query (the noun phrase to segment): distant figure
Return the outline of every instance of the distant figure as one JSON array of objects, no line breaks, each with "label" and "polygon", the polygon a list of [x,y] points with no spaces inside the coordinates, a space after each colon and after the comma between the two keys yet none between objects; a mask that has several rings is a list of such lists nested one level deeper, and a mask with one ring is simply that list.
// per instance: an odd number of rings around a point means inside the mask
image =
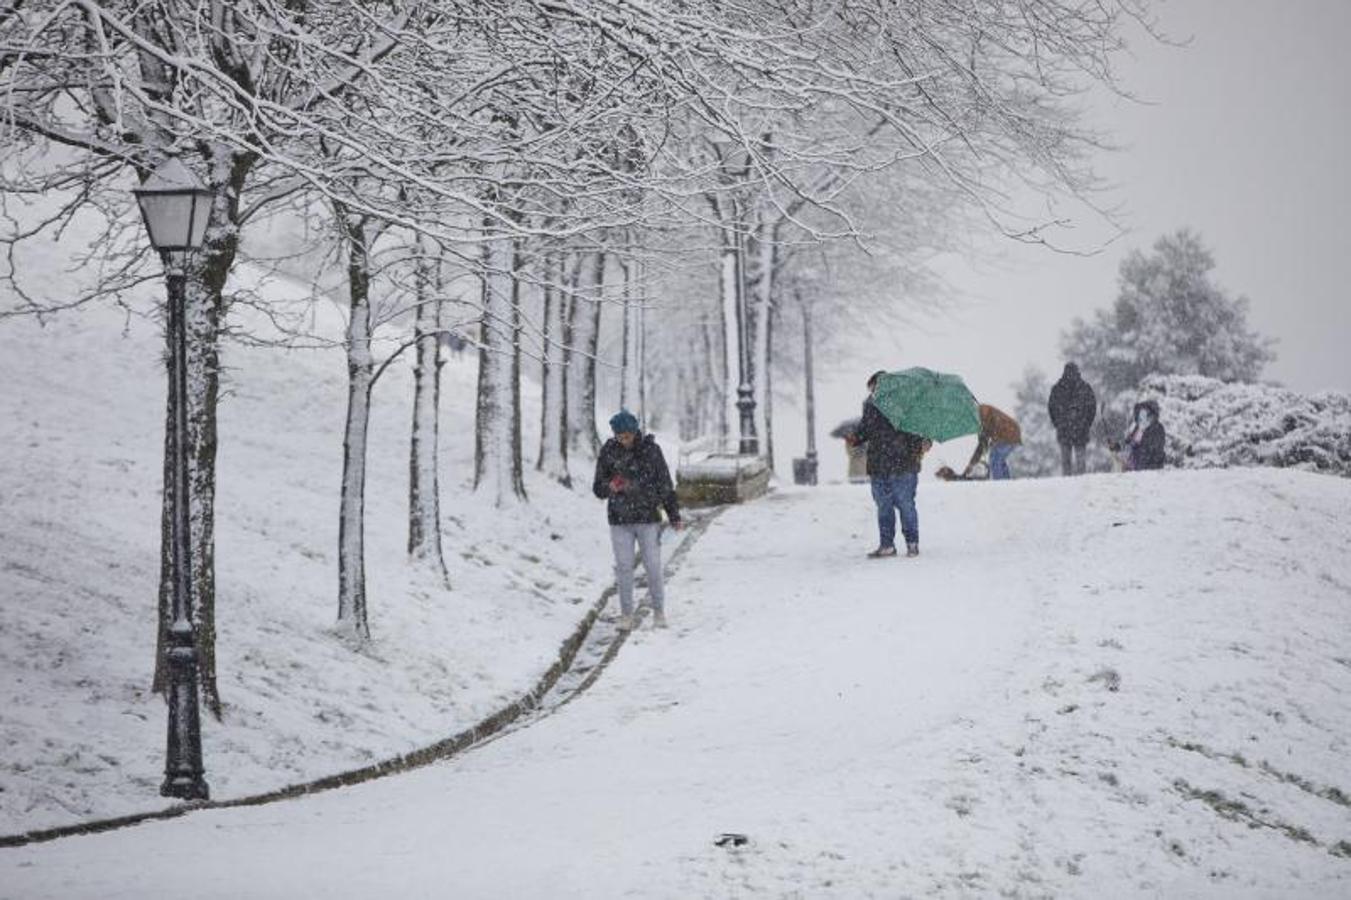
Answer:
[{"label": "distant figure", "polygon": [[864,403],[862,419],[849,439],[851,445],[865,445],[868,474],[878,517],[879,547],[866,555],[870,558],[894,557],[898,554],[895,544],[896,520],[898,510],[908,557],[918,556],[918,519],[915,497],[922,457],[926,449],[926,439],[912,433],[897,430],[875,404],[873,399],[882,371],[877,371],[867,380],[870,397]]},{"label": "distant figure", "polygon": [[1133,412],[1133,423],[1126,437],[1126,467],[1131,470],[1140,470],[1163,469],[1166,461],[1165,446],[1165,430],[1160,420],[1158,404],[1152,400],[1145,400],[1135,405]]},{"label": "distant figure", "polygon": [[976,449],[960,477],[969,480],[975,467],[988,450],[989,456],[988,466],[990,480],[1009,480],[1012,476],[1006,459],[1022,443],[1020,426],[1012,416],[988,404],[979,404],[980,428]]},{"label": "distant figure", "polygon": [[1090,385],[1082,379],[1077,364],[1067,363],[1061,378],[1051,389],[1048,402],[1048,411],[1057,436],[1061,451],[1063,475],[1084,474],[1086,467],[1086,451],[1091,427],[1096,416],[1097,406],[1095,393]]},{"label": "distant figure", "polygon": [[633,602],[635,549],[636,542],[646,571],[655,627],[666,628],[662,566],[660,555],[661,510],[665,511],[672,527],[679,531],[683,526],[675,492],[664,455],[652,436],[641,434],[637,418],[625,409],[609,419],[614,436],[604,444],[598,456],[593,485],[594,496],[606,500],[621,612],[618,628],[628,631],[635,623]]},{"label": "distant figure", "polygon": [[461,356],[467,347],[467,342],[464,337],[453,331],[443,332],[443,337],[445,345],[450,352],[456,357]]}]

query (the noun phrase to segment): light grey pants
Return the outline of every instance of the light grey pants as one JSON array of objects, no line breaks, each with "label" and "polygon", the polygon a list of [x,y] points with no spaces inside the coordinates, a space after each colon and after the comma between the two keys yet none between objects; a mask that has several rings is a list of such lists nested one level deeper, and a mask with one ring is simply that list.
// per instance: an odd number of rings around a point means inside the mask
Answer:
[{"label": "light grey pants", "polygon": [[662,611],[664,607],[664,592],[660,551],[660,523],[616,525],[610,526],[621,612],[627,615],[633,612],[635,545],[641,553],[646,575],[653,611]]}]

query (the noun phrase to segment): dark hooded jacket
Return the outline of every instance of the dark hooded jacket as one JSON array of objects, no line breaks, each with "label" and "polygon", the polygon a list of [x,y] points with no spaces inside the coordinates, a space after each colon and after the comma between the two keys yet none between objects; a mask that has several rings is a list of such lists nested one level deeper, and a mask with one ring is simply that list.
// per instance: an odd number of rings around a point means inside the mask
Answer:
[{"label": "dark hooded jacket", "polygon": [[1088,444],[1091,427],[1096,415],[1096,396],[1091,386],[1081,378],[1077,365],[1070,363],[1065,366],[1063,376],[1051,389],[1048,402],[1048,410],[1059,443],[1081,446]]},{"label": "dark hooded jacket", "polygon": [[896,429],[870,399],[864,403],[862,417],[854,432],[854,442],[866,445],[867,471],[870,477],[878,478],[919,472],[924,449],[924,439],[917,435]]},{"label": "dark hooded jacket", "polygon": [[1165,445],[1166,441],[1165,429],[1159,420],[1159,410],[1157,404],[1152,401],[1143,401],[1134,407],[1133,421],[1138,422],[1138,416],[1141,409],[1150,413],[1151,422],[1135,440],[1135,430],[1137,426],[1133,426],[1129,452],[1129,461],[1131,470],[1147,470],[1164,468],[1166,461]]},{"label": "dark hooded jacket", "polygon": [[[673,524],[681,521],[675,492],[664,455],[652,436],[640,434],[631,448],[627,449],[614,437],[605,442],[598,457],[593,486],[595,497],[608,500],[607,508],[608,520],[611,525],[647,524],[660,522],[660,509],[665,508],[669,521]],[[623,491],[613,492],[609,484],[617,474],[628,483]]]}]

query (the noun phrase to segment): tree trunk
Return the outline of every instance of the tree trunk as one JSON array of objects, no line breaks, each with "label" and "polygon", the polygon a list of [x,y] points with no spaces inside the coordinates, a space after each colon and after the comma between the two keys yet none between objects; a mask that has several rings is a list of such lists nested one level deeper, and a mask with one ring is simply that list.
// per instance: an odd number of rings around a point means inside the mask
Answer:
[{"label": "tree trunk", "polygon": [[622,277],[622,309],[621,348],[619,405],[621,409],[629,410],[632,398],[630,388],[630,371],[634,361],[632,346],[634,331],[632,324],[632,279],[631,262],[626,258],[621,258],[619,263]]},{"label": "tree trunk", "polygon": [[598,452],[600,441],[596,426],[596,351],[598,347],[602,293],[604,285],[605,254],[599,251],[592,254],[581,254],[578,259],[569,312],[569,374],[572,381],[568,388],[568,419],[569,439],[574,450],[589,451],[593,456]]},{"label": "tree trunk", "polygon": [[730,426],[726,419],[727,406],[723,394],[727,385],[726,378],[721,378],[715,348],[719,345],[713,339],[711,322],[708,317],[702,317],[699,326],[704,364],[697,374],[704,388],[695,392],[695,399],[698,404],[698,423],[696,432],[692,437],[715,433],[725,437],[729,432]]},{"label": "tree trunk", "polygon": [[[191,541],[192,617],[197,648],[199,684],[206,707],[219,720],[223,708],[217,679],[214,548],[214,507],[216,486],[217,412],[220,378],[219,344],[226,306],[222,293],[239,245],[238,203],[242,187],[256,160],[252,155],[236,153],[214,146],[205,151],[213,197],[204,248],[186,259],[185,318],[187,353],[188,474]],[[156,651],[152,691],[163,694],[168,688],[167,650],[169,628],[172,622],[172,505],[173,463],[169,453],[173,414],[166,397],[165,453],[163,475],[160,570]]]},{"label": "tree trunk", "polygon": [[763,396],[762,418],[763,422],[763,453],[769,467],[772,472],[775,465],[773,420],[773,371],[772,367],[774,326],[777,318],[776,306],[770,305],[766,311],[765,325],[765,349],[764,366],[762,370]]},{"label": "tree trunk", "polygon": [[755,420],[757,433],[764,437],[761,448],[772,468],[772,442],[769,423],[772,415],[769,368],[771,364],[773,308],[775,289],[775,277],[778,260],[778,228],[762,222],[757,228],[753,246],[754,273],[750,283],[755,287],[749,296],[753,299],[747,314],[751,332],[749,379],[755,402]]},{"label": "tree trunk", "polygon": [[415,289],[416,293],[414,398],[410,450],[409,529],[408,550],[410,557],[431,567],[449,587],[449,581],[443,554],[439,506],[438,455],[439,433],[439,398],[441,366],[440,341],[442,307],[439,286],[432,284],[432,268],[439,270],[440,260],[426,257],[424,240],[420,235],[416,241]]},{"label": "tree trunk", "polygon": [[519,240],[514,240],[511,245],[511,319],[511,359],[509,400],[511,415],[510,447],[511,451],[511,473],[513,489],[521,499],[528,499],[524,484],[524,458],[523,454],[521,389],[523,342],[522,282],[521,275],[524,265],[523,243]]},{"label": "tree trunk", "polygon": [[596,289],[595,301],[591,308],[591,325],[587,338],[587,356],[585,360],[585,375],[582,406],[584,414],[583,435],[589,445],[592,456],[598,456],[601,445],[601,441],[597,427],[597,362],[603,306],[602,301],[606,255],[602,250],[594,255],[592,282]]},{"label": "tree trunk", "polygon": [[806,436],[806,457],[810,460],[816,458],[816,446],[815,439],[816,423],[813,338],[811,310],[798,294],[798,302],[802,312],[803,322],[805,398],[807,435]]},{"label": "tree trunk", "polygon": [[514,242],[494,234],[488,224],[483,245],[482,291],[474,489],[487,488],[499,507],[525,499],[521,458],[519,395],[519,284],[514,271],[518,256]]},{"label": "tree trunk", "polygon": [[550,254],[545,260],[542,371],[541,441],[537,469],[566,486],[571,486],[567,455],[567,392],[568,336],[565,332],[566,310],[568,303],[563,261],[559,256]]},{"label": "tree trunk", "polygon": [[349,378],[340,505],[339,552],[339,598],[337,624],[338,631],[362,643],[370,638],[364,565],[364,496],[366,476],[367,445],[373,366],[371,350],[371,328],[369,250],[366,218],[347,212],[342,205],[334,204],[348,250],[349,317],[345,341]]},{"label": "tree trunk", "polygon": [[637,377],[638,415],[641,421],[648,422],[650,426],[655,426],[656,421],[655,416],[649,417],[647,365],[647,296],[646,279],[647,269],[645,264],[639,264],[639,284],[643,285],[637,310]]}]

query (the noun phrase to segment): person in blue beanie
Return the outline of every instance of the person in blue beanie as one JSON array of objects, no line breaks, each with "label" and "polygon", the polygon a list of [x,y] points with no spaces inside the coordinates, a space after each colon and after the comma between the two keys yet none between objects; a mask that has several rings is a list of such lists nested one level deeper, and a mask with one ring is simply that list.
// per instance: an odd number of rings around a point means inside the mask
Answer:
[{"label": "person in blue beanie", "polygon": [[637,418],[628,410],[622,410],[609,420],[614,436],[604,444],[598,456],[592,490],[599,499],[606,499],[621,611],[619,628],[629,631],[635,624],[633,600],[635,545],[640,553],[647,577],[655,627],[666,628],[660,544],[661,514],[663,509],[672,527],[679,531],[683,527],[674,487],[664,455],[652,436],[641,433]]}]

